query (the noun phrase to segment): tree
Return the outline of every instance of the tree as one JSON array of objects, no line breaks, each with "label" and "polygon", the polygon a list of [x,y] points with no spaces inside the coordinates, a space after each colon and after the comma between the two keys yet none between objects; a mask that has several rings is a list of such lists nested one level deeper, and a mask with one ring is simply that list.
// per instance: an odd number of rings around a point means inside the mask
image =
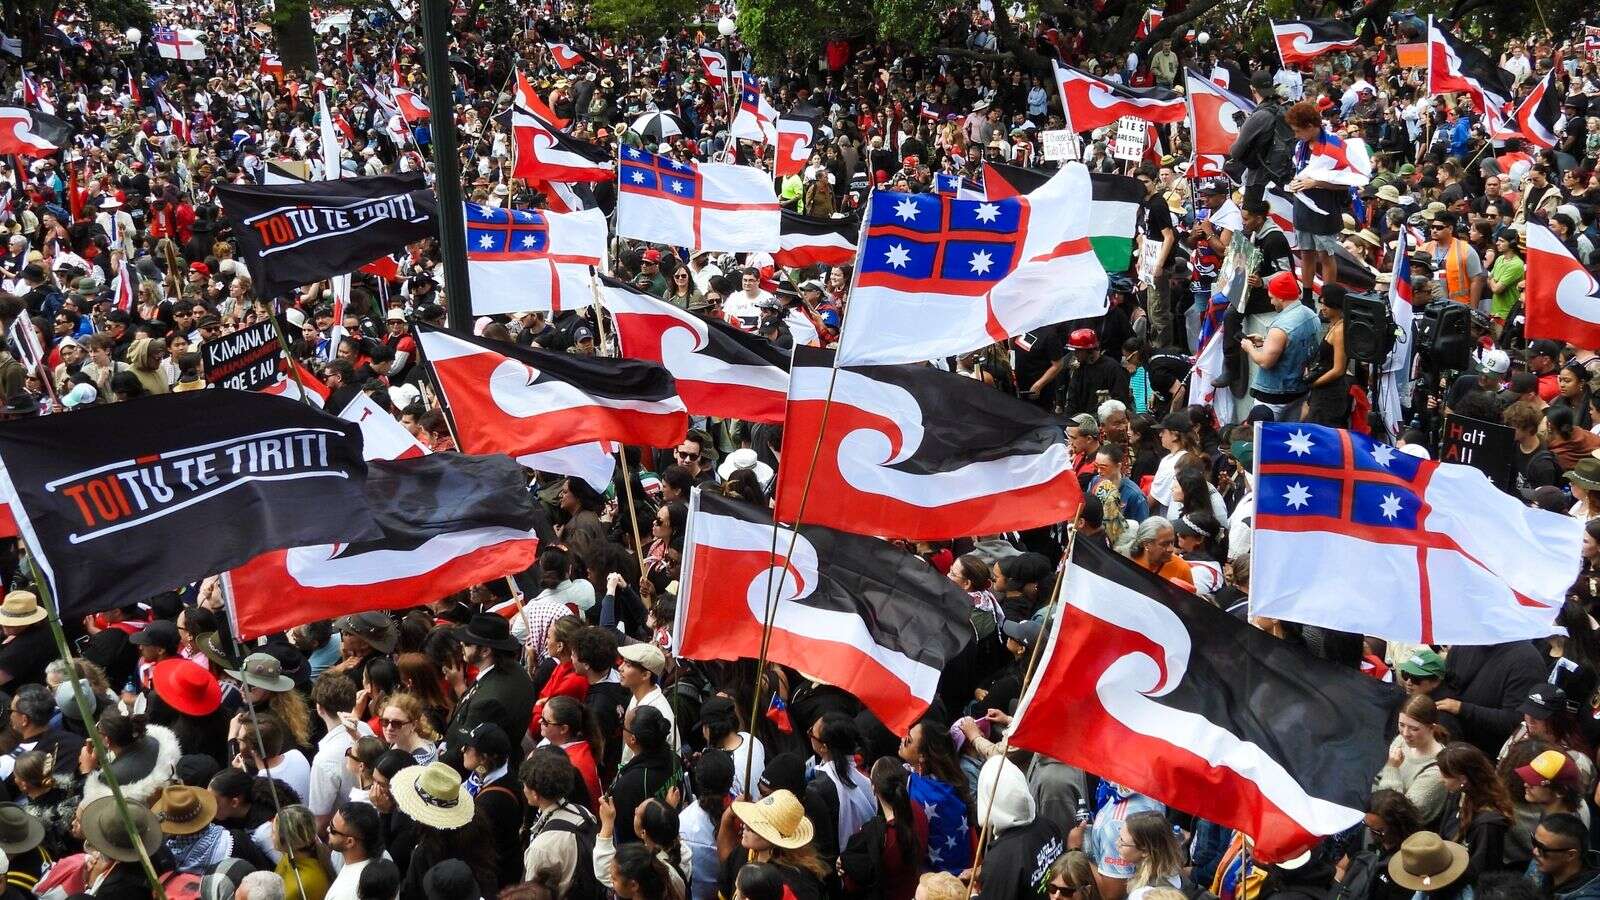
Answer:
[{"label": "tree", "polygon": [[119,31],[133,26],[147,32],[154,19],[148,0],[88,0],[82,3],[63,2],[59,0],[7,0],[0,7],[0,30],[22,41],[24,59],[33,60],[42,48],[36,23],[40,21],[53,21],[57,12],[62,9],[83,13],[91,23],[104,23]]},{"label": "tree", "polygon": [[929,49],[938,34],[939,18],[924,0],[757,0],[741,0],[738,9],[739,36],[762,64],[768,65],[794,55],[815,57],[825,42],[837,39],[879,39],[908,50],[919,51]]},{"label": "tree", "polygon": [[635,0],[595,0],[592,6],[593,22],[597,29],[617,34],[638,31],[649,33],[663,33],[676,28],[694,19],[701,8],[696,0],[652,0],[646,3]]}]

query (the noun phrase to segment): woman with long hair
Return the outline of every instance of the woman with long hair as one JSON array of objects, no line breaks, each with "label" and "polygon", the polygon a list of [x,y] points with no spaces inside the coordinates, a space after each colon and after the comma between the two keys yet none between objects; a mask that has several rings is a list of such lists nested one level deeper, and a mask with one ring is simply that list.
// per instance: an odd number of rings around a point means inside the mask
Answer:
[{"label": "woman with long hair", "polygon": [[[1402,793],[1389,789],[1377,789],[1372,792],[1363,821],[1366,833],[1365,846],[1374,853],[1373,870],[1378,873],[1387,872],[1389,860],[1400,848],[1405,839],[1426,828],[1416,809]],[[1374,892],[1362,900],[1411,900],[1413,892],[1399,887],[1387,878],[1373,878]],[[1341,882],[1348,882],[1347,871],[1351,856],[1345,856],[1336,867]],[[1350,850],[1352,856],[1360,849],[1359,844]]]},{"label": "woman with long hair", "polygon": [[687,504],[681,501],[674,501],[665,504],[658,509],[652,520],[651,533],[647,541],[647,549],[644,560],[646,573],[651,574],[669,568],[668,551],[675,550],[681,555],[687,522],[688,509]]},{"label": "woman with long hair", "polygon": [[1188,880],[1183,871],[1184,857],[1171,825],[1162,813],[1152,811],[1132,814],[1125,819],[1116,843],[1117,850],[1124,859],[1135,866],[1134,874],[1127,882],[1128,900],[1141,900],[1152,888],[1169,887],[1183,890]]},{"label": "woman with long hair", "polygon": [[440,736],[426,719],[421,701],[409,694],[397,693],[389,697],[380,714],[381,736],[391,748],[403,751],[411,755],[419,765],[426,765],[438,758],[438,743]]},{"label": "woman with long hair", "polygon": [[695,792],[691,802],[684,806],[680,814],[680,838],[690,850],[690,894],[693,900],[713,900],[717,894],[717,873],[720,863],[717,845],[717,833],[731,800],[734,781],[734,762],[724,750],[708,749],[701,753],[694,767],[691,783]]},{"label": "woman with long hair", "polygon": [[1433,823],[1442,814],[1447,792],[1436,760],[1448,735],[1438,724],[1438,717],[1434,702],[1429,695],[1419,693],[1407,696],[1397,715],[1398,733],[1391,743],[1386,765],[1379,771],[1376,788],[1398,790],[1413,804],[1424,822]]},{"label": "woman with long hair", "polygon": [[791,791],[778,788],[758,802],[737,801],[731,806],[734,817],[744,826],[741,833],[734,829],[723,829],[719,836],[719,854],[723,859],[718,891],[724,896],[732,896],[732,887],[740,870],[748,864],[760,863],[774,865],[788,890],[799,900],[823,900],[824,880],[831,874],[831,867],[825,863],[815,843],[813,823],[804,813],[805,808]]},{"label": "woman with long hair", "polygon": [[1188,456],[1177,466],[1172,489],[1172,501],[1167,506],[1165,516],[1171,520],[1185,513],[1208,512],[1220,522],[1228,521],[1227,506],[1221,494],[1209,481],[1204,456]]},{"label": "woman with long hair", "polygon": [[[898,758],[910,767],[907,789],[913,801],[924,808],[930,803],[944,815],[962,815],[968,823],[975,820],[974,801],[969,779],[961,766],[959,754],[947,726],[939,720],[926,718],[912,726],[902,741],[898,753]],[[971,862],[968,848],[964,845],[951,850],[947,848],[936,858],[930,853],[926,862],[929,869],[959,872]]]},{"label": "woman with long hair", "polygon": [[1577,426],[1577,417],[1573,409],[1551,405],[1545,412],[1546,432],[1545,436],[1548,449],[1555,455],[1558,466],[1562,472],[1572,470],[1579,460],[1586,458],[1595,450],[1600,448],[1600,436],[1586,429]]},{"label": "woman with long hair", "polygon": [[862,893],[885,900],[913,900],[928,846],[928,820],[923,808],[912,802],[908,789],[909,771],[895,759],[883,756],[874,763],[870,777],[879,811],[847,843],[839,858],[839,868],[846,894]]},{"label": "woman with long hair", "polygon": [[682,886],[673,884],[671,869],[648,849],[638,844],[621,846],[611,861],[609,876],[615,895],[622,900],[683,900]]},{"label": "woman with long hair", "polygon": [[1057,858],[1050,868],[1046,884],[1046,895],[1049,900],[1101,900],[1093,860],[1081,850],[1068,850]]},{"label": "woman with long hair", "polygon": [[535,720],[543,740],[565,752],[582,779],[585,797],[572,797],[593,811],[602,791],[598,770],[598,761],[604,758],[605,738],[593,710],[584,703],[565,695],[558,695],[546,702]]},{"label": "woman with long hair", "polygon": [[1164,452],[1155,471],[1149,492],[1151,498],[1163,508],[1172,503],[1172,488],[1175,482],[1177,466],[1187,459],[1201,459],[1204,454],[1187,413],[1170,413],[1161,422],[1156,436]]},{"label": "woman with long hair", "polygon": [[706,306],[705,297],[695,284],[687,266],[679,265],[673,272],[662,298],[684,310],[699,311]]},{"label": "woman with long hair", "polygon": [[[589,685],[587,678],[574,670],[572,658],[573,644],[576,634],[588,624],[577,615],[566,615],[558,618],[545,629],[543,653],[554,665],[541,688],[528,729],[530,734],[539,734],[539,717],[545,703],[555,696],[568,696],[580,701],[586,698]],[[533,647],[528,652],[529,661],[534,659]]]},{"label": "woman with long hair", "polygon": [[1592,390],[1590,386],[1588,370],[1581,362],[1569,361],[1557,374],[1557,396],[1551,400],[1548,409],[1566,409],[1572,412],[1577,427],[1588,430],[1595,424],[1590,412]]},{"label": "woman with long hair", "polygon": [[353,715],[358,719],[366,721],[376,734],[382,732],[379,723],[380,714],[385,705],[387,697],[399,691],[401,682],[397,664],[387,656],[376,656],[369,659],[362,672],[362,687],[358,692]]},{"label": "woman with long hair", "polygon": [[1568,600],[1576,604],[1587,616],[1595,609],[1600,600],[1600,518],[1592,518],[1585,523],[1580,553],[1580,570],[1568,594]]},{"label": "woman with long hair", "polygon": [[862,744],[860,734],[852,718],[838,711],[825,714],[811,725],[807,733],[813,753],[812,764],[815,774],[806,787],[807,802],[814,808],[830,810],[833,814],[830,821],[817,822],[815,843],[822,856],[832,858],[876,811],[869,778],[855,764],[854,759]]},{"label": "woman with long hair", "polygon": [[735,700],[719,695],[707,699],[700,709],[700,728],[707,748],[719,749],[728,753],[734,761],[735,769],[733,796],[737,798],[745,796],[747,785],[752,789],[760,780],[765,766],[766,748],[760,740],[743,729],[741,719]]},{"label": "woman with long hair", "polygon": [[1452,742],[1437,755],[1438,768],[1448,791],[1439,833],[1442,838],[1460,843],[1467,847],[1476,871],[1483,873],[1497,871],[1505,867],[1507,835],[1514,817],[1514,807],[1510,796],[1487,756],[1475,746],[1464,742]]},{"label": "woman with long hair", "polygon": [[1221,524],[1208,510],[1190,513],[1183,513],[1171,519],[1178,556],[1188,564],[1196,593],[1209,599],[1224,583],[1223,551],[1220,545],[1223,529]]},{"label": "woman with long hair", "polygon": [[[652,798],[639,805],[634,811],[633,830],[640,843],[623,846],[642,846],[655,856],[667,869],[668,878],[677,897],[687,897],[687,874],[692,866],[692,850],[680,840],[680,821],[676,809],[660,800]],[[614,843],[616,808],[609,797],[602,797],[599,804],[599,831],[596,837],[593,853],[594,870],[603,887],[614,888],[614,883],[610,880],[611,862],[620,848]]]},{"label": "woman with long hair", "polygon": [[315,818],[307,807],[298,804],[285,807],[274,817],[271,834],[273,848],[280,856],[273,871],[284,881],[285,900],[322,900],[328,890],[335,872],[326,846],[318,839]]},{"label": "woman with long hair", "polygon": [[400,653],[394,660],[399,673],[401,691],[415,697],[423,706],[425,717],[435,732],[443,733],[455,705],[446,686],[446,681],[440,668],[424,652]]}]

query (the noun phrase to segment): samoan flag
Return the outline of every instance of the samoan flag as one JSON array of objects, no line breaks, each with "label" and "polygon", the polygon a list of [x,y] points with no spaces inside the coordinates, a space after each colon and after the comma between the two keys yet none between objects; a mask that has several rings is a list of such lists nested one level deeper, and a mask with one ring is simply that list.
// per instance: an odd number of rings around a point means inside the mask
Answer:
[{"label": "samoan flag", "polygon": [[972,859],[972,842],[967,820],[967,807],[952,785],[913,772],[909,775],[908,790],[911,800],[922,807],[928,823],[927,863],[933,870],[958,874],[970,866]]},{"label": "samoan flag", "polygon": [[1524,506],[1520,500],[1499,490],[1482,471],[1469,465],[1420,459],[1354,432],[1304,423],[1264,423],[1258,427],[1255,457],[1256,508],[1253,541],[1251,597],[1252,614],[1414,643],[1493,644],[1548,636],[1578,568],[1583,522],[1570,517]]}]

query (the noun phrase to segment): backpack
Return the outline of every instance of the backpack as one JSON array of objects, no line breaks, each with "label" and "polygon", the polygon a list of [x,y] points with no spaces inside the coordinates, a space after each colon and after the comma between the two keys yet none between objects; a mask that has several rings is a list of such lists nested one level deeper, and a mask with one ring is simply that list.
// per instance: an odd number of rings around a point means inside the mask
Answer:
[{"label": "backpack", "polygon": [[1366,900],[1371,897],[1378,886],[1381,869],[1378,853],[1371,851],[1362,851],[1351,856],[1343,881],[1335,884],[1332,889],[1331,900]]},{"label": "backpack", "polygon": [[1260,168],[1268,175],[1269,179],[1281,186],[1287,184],[1295,174],[1294,155],[1297,141],[1292,130],[1287,124],[1281,109],[1274,105],[1272,107],[1273,121],[1267,133],[1260,158]]},{"label": "backpack", "polygon": [[593,855],[599,823],[586,815],[585,823],[581,825],[562,819],[551,819],[540,829],[540,833],[552,832],[574,834],[577,845],[577,863],[569,889],[562,896],[564,900],[604,900],[608,893],[596,876],[593,861]]}]

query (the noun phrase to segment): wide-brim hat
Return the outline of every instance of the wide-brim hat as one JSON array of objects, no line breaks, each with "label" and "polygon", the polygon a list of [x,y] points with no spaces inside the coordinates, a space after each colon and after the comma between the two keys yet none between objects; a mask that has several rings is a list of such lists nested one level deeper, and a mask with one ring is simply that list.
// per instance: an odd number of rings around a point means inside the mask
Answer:
[{"label": "wide-brim hat", "polygon": [[209,670],[186,659],[170,658],[159,662],[152,668],[151,679],[156,694],[173,709],[190,716],[205,716],[215,711],[221,704],[221,690],[217,679]]},{"label": "wide-brim hat", "polygon": [[[86,844],[113,860],[132,863],[140,859],[139,849],[131,842],[114,797],[103,797],[85,805],[80,812],[81,825]],[[127,810],[146,854],[154,854],[163,842],[163,835],[155,815],[145,807],[130,803]]]},{"label": "wide-brim hat", "polygon": [[230,653],[223,645],[220,633],[216,632],[207,632],[193,636],[194,645],[212,664],[224,671],[239,669],[241,661]]},{"label": "wide-brim hat", "polygon": [[0,803],[0,851],[13,856],[29,851],[39,846],[44,837],[45,832],[41,821],[25,812],[17,803]]},{"label": "wide-brim hat", "polygon": [[414,820],[425,825],[448,830],[462,827],[472,820],[474,813],[474,798],[463,786],[459,774],[446,763],[437,761],[427,766],[412,766],[398,772],[391,780],[390,791],[401,811]]},{"label": "wide-brim hat", "polygon": [[1600,490],[1600,461],[1592,457],[1584,457],[1575,464],[1572,470],[1566,473],[1565,477],[1569,482],[1589,490]]},{"label": "wide-brim hat", "polygon": [[381,653],[388,654],[393,652],[398,641],[398,630],[392,618],[387,613],[376,611],[369,611],[341,617],[335,621],[335,629],[342,634],[353,634],[364,639]]},{"label": "wide-brim hat", "polygon": [[225,671],[229,676],[249,687],[254,687],[276,693],[291,691],[295,685],[292,679],[283,674],[281,661],[266,653],[255,653],[246,657],[239,669]]},{"label": "wide-brim hat", "polygon": [[18,627],[30,625],[43,621],[47,618],[47,611],[39,605],[37,596],[30,591],[19,590],[6,593],[3,603],[0,603],[0,625]]},{"label": "wide-brim hat", "polygon": [[1438,834],[1424,831],[1413,834],[1402,843],[1400,850],[1392,856],[1389,862],[1389,875],[1394,882],[1407,890],[1429,892],[1439,891],[1454,883],[1466,870],[1468,863],[1468,850],[1461,844],[1442,840]]},{"label": "wide-brim hat", "polygon": [[774,474],[771,466],[759,460],[755,450],[748,448],[741,448],[730,453],[718,468],[718,476],[725,481],[736,471],[748,469],[753,471],[759,483],[764,487],[770,482]]},{"label": "wide-brim hat", "polygon": [[462,644],[487,647],[505,652],[515,652],[522,648],[522,643],[510,633],[508,620],[500,616],[491,614],[477,614],[472,616],[468,623],[453,630],[455,636]]},{"label": "wide-brim hat", "polygon": [[733,813],[751,830],[777,847],[788,849],[797,849],[809,843],[814,835],[813,824],[805,814],[804,807],[790,791],[780,789],[755,802],[737,801],[732,804]]},{"label": "wide-brim hat", "polygon": [[214,820],[217,810],[216,796],[208,789],[182,785],[171,785],[162,789],[151,803],[151,810],[158,820],[161,831],[169,835],[188,835],[197,833],[205,828]]}]

